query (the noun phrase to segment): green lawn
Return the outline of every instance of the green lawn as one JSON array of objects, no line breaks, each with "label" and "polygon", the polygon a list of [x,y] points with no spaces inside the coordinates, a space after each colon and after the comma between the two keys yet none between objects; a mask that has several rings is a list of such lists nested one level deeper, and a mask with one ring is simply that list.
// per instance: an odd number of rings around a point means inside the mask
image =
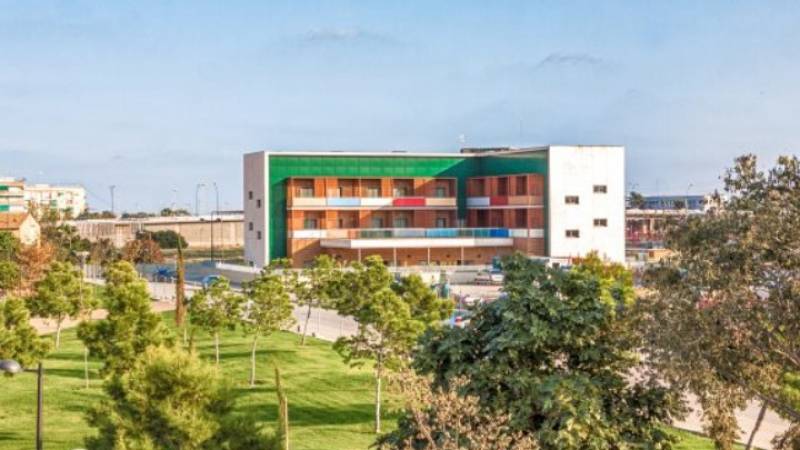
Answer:
[{"label": "green lawn", "polygon": [[[299,337],[290,333],[278,333],[262,341],[258,357],[258,386],[253,389],[247,387],[249,364],[248,340],[235,331],[223,336],[221,372],[237,388],[240,395],[238,406],[243,413],[254,415],[271,427],[276,421],[276,402],[272,367],[276,364],[281,368],[290,408],[292,448],[298,450],[309,449],[342,450],[367,449],[374,439],[372,431],[372,378],[369,369],[354,369],[344,365],[329,343],[312,339],[304,348],[298,345]],[[92,432],[86,425],[83,418],[88,405],[97,401],[102,395],[101,382],[97,377],[98,362],[91,362],[92,380],[90,389],[83,388],[83,350],[72,329],[62,335],[62,348],[45,361],[44,445],[48,449],[81,449],[83,437]],[[12,378],[0,377],[0,450],[14,450],[33,447],[35,404],[35,375],[21,374]],[[714,447],[708,441],[690,433],[680,433],[684,439],[678,448],[682,450],[710,450]],[[206,336],[199,335],[198,349],[203,358],[212,361],[213,345]],[[386,428],[393,426],[396,419],[390,412],[385,419]],[[165,320],[172,325],[172,314],[165,314]]]}]

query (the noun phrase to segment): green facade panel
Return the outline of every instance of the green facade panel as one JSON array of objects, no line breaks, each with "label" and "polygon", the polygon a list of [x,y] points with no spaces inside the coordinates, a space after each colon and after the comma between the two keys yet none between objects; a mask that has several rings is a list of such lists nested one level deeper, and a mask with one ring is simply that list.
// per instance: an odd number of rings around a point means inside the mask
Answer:
[{"label": "green facade panel", "polygon": [[464,218],[466,213],[467,178],[478,176],[509,175],[527,173],[547,173],[546,151],[519,155],[468,157],[459,155],[435,157],[406,155],[400,156],[350,156],[322,155],[318,156],[269,154],[269,173],[267,181],[269,186],[269,259],[286,257],[287,217],[286,190],[285,183],[288,178],[295,177],[447,177],[457,178],[458,207],[459,217]]}]

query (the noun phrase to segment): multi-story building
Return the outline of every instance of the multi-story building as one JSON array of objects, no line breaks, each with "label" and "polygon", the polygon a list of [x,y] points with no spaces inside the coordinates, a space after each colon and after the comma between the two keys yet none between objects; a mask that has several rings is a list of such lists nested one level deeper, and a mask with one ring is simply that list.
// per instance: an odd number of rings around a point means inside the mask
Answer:
[{"label": "multi-story building", "polygon": [[86,190],[81,186],[60,186],[45,184],[26,184],[24,190],[25,200],[42,208],[56,210],[62,213],[68,212],[73,217],[77,217],[87,209]]},{"label": "multi-story building", "polygon": [[24,181],[12,178],[0,178],[0,212],[18,213],[27,212],[27,205],[24,196]]},{"label": "multi-story building", "polygon": [[323,252],[341,260],[357,260],[376,253],[391,265],[457,265],[490,263],[494,257],[520,251],[528,255],[568,260],[594,251],[607,260],[624,262],[625,242],[624,148],[616,146],[551,146],[530,148],[463,149],[461,153],[259,152],[244,155],[245,259],[253,266],[262,266],[274,258],[290,257],[297,267],[308,263]]}]

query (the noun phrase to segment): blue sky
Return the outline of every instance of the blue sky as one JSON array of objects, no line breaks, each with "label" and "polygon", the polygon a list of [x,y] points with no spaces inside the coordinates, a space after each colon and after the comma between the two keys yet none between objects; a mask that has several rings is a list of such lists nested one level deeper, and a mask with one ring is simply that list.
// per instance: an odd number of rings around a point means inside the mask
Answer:
[{"label": "blue sky", "polygon": [[[767,163],[798,148],[797,118],[800,114],[800,2],[673,1],[665,2],[512,2],[378,1],[370,2],[228,1],[0,2],[0,173],[42,182],[79,182],[89,188],[92,207],[109,208],[108,185],[116,185],[118,210],[155,209],[174,204],[193,207],[197,183],[217,181],[223,207],[241,207],[241,153],[262,149],[319,149],[456,151],[460,146],[612,143],[627,146],[627,181],[646,193],[698,191],[716,188],[720,174],[736,155],[753,151]],[[200,191],[201,210],[211,207],[212,192]]]}]

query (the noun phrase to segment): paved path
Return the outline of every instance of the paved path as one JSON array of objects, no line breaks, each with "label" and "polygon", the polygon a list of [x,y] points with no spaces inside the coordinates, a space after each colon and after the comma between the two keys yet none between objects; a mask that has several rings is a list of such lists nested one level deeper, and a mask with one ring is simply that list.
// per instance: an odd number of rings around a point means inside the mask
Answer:
[{"label": "paved path", "polygon": [[[352,318],[339,316],[335,311],[313,308],[308,330],[309,335],[328,341],[335,341],[339,336],[355,334],[358,326]],[[771,439],[788,429],[789,424],[772,411],[767,412],[754,442],[757,447],[764,449],[772,449]],[[153,310],[160,312],[174,309],[174,285],[169,283],[161,283],[149,282],[149,288],[153,299]],[[752,401],[746,408],[737,413],[737,419],[741,429],[740,442],[746,442],[758,415],[760,406]],[[678,428],[702,433],[702,423],[698,404],[695,398],[689,395],[687,400],[691,413],[684,419],[673,424]],[[457,293],[479,296],[493,297],[497,295],[498,287],[457,285],[452,290]],[[308,308],[295,307],[294,313],[297,323],[290,331],[301,333]],[[49,333],[55,331],[55,324],[32,318],[32,323],[40,333]],[[105,317],[106,311],[98,309],[92,318],[101,319]],[[187,297],[199,288],[192,286],[186,286]],[[75,326],[78,321],[68,321],[63,328]],[[101,281],[93,280],[98,285]]]}]

